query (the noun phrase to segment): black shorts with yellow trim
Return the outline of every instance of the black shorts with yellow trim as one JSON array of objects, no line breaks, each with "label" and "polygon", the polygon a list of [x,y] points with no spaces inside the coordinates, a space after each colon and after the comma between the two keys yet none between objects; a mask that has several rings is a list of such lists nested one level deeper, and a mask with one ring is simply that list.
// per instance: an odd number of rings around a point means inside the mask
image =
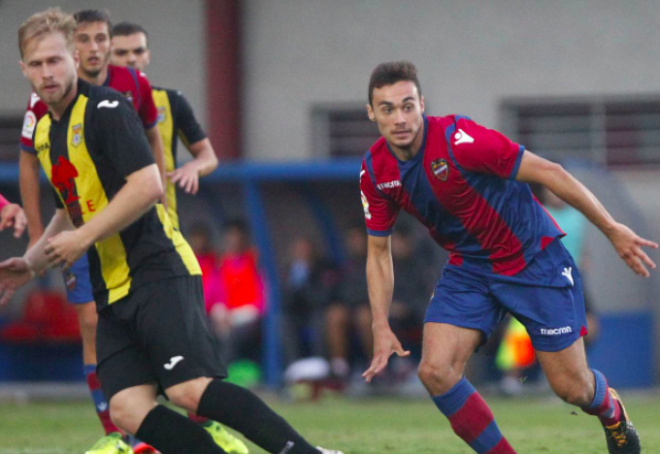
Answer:
[{"label": "black shorts with yellow trim", "polygon": [[106,399],[110,400],[117,393],[125,389],[143,384],[156,383],[161,392],[172,386],[200,377],[214,377],[223,378],[227,376],[226,366],[221,356],[221,349],[218,341],[209,330],[205,314],[201,276],[181,276],[145,284],[132,291],[128,296],[104,308],[99,314],[96,343],[98,366],[98,374]]}]

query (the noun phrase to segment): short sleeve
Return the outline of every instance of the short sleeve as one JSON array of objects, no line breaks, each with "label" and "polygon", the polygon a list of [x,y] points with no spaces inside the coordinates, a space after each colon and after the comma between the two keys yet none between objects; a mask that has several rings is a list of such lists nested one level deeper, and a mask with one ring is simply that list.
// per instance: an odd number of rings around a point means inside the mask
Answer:
[{"label": "short sleeve", "polygon": [[366,161],[363,161],[360,173],[360,183],[361,197],[367,230],[368,234],[374,236],[387,236],[391,235],[399,210],[397,206],[389,200],[376,187],[372,178],[374,178]]},{"label": "short sleeve", "polygon": [[22,128],[20,142],[20,150],[36,155],[33,138],[37,123],[47,112],[47,107],[33,91],[27,105]]},{"label": "short sleeve", "polygon": [[93,124],[94,137],[107,159],[111,162],[120,176],[125,178],[132,173],[150,165],[155,162],[142,125],[131,103],[119,93],[112,93],[108,91],[101,97],[94,101]]},{"label": "short sleeve", "polygon": [[176,97],[176,118],[177,132],[184,143],[189,144],[193,144],[207,137],[196,118],[190,105],[186,99],[179,91],[173,93],[173,97]]},{"label": "short sleeve", "polygon": [[157,125],[158,118],[158,114],[153,97],[151,84],[147,78],[143,73],[136,70],[140,94],[140,104],[138,108],[139,116],[145,129],[150,129]]},{"label": "short sleeve", "polygon": [[454,131],[448,138],[453,154],[459,165],[465,169],[473,172],[494,174],[502,178],[515,179],[517,174],[525,147],[512,141],[502,134],[494,130],[488,129],[465,117],[457,117]]}]

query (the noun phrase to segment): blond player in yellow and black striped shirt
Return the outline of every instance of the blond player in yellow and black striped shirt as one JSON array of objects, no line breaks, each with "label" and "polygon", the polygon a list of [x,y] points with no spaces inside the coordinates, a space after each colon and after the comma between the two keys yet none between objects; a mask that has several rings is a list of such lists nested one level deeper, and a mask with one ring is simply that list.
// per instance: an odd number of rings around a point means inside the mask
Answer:
[{"label": "blond player in yellow and black striped shirt", "polygon": [[[199,186],[199,178],[211,173],[217,167],[218,162],[211,144],[198,122],[190,105],[180,91],[153,86],[152,94],[158,111],[158,128],[163,142],[168,180],[166,189],[168,213],[175,228],[180,229],[177,208],[176,185],[189,194],[197,193]],[[124,22],[114,25],[113,30],[111,61],[113,65],[132,67],[144,72],[150,62],[150,55],[147,32],[137,24]],[[180,138],[194,158],[177,169],[177,137]]]},{"label": "blond player in yellow and black striped shirt", "polygon": [[70,266],[87,251],[95,298],[99,311],[97,337],[98,376],[110,405],[113,423],[166,454],[224,454],[207,431],[184,416],[157,402],[158,392],[165,393],[173,404],[235,428],[267,452],[295,454],[340,454],[312,446],[250,391],[219,379],[227,375],[215,340],[206,326],[200,268],[189,246],[171,224],[163,206],[155,203],[163,194],[160,176],[135,110],[119,92],[79,81],[75,70],[78,60],[73,41],[75,19],[55,8],[35,14],[20,26],[18,35],[22,72],[50,111],[36,126],[34,140],[35,150],[52,186],[59,207],[43,235],[24,255],[0,262],[0,305],[6,303],[13,293],[49,266]]}]

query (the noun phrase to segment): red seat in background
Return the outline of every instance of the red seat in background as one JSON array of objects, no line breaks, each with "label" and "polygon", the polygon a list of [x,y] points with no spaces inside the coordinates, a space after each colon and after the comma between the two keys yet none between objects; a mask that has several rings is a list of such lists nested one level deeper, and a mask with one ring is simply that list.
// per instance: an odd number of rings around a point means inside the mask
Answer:
[{"label": "red seat in background", "polygon": [[28,297],[22,312],[21,318],[4,326],[0,331],[0,341],[14,343],[38,343],[42,342],[67,343],[75,343],[80,342],[78,319],[75,308],[67,302],[64,296],[57,292],[37,290],[31,293]]}]

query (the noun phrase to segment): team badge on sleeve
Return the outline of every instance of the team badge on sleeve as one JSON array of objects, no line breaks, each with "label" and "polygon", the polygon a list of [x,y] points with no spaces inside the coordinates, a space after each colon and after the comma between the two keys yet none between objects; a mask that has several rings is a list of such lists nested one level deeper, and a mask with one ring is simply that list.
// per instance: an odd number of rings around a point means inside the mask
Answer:
[{"label": "team badge on sleeve", "polygon": [[364,193],[361,190],[361,197],[365,218],[368,220],[370,220],[372,216],[369,210],[369,204],[367,199]]},{"label": "team badge on sleeve", "polygon": [[77,125],[72,126],[72,137],[71,141],[73,146],[77,146],[81,143],[82,137],[81,135],[82,131],[82,123],[75,124]]},{"label": "team badge on sleeve", "polygon": [[35,114],[30,110],[28,110],[25,115],[24,120],[22,131],[22,136],[27,139],[31,140],[37,121]]},{"label": "team badge on sleeve", "polygon": [[431,162],[431,168],[435,176],[442,181],[446,181],[448,176],[449,168],[447,161],[444,159],[438,159]]}]

